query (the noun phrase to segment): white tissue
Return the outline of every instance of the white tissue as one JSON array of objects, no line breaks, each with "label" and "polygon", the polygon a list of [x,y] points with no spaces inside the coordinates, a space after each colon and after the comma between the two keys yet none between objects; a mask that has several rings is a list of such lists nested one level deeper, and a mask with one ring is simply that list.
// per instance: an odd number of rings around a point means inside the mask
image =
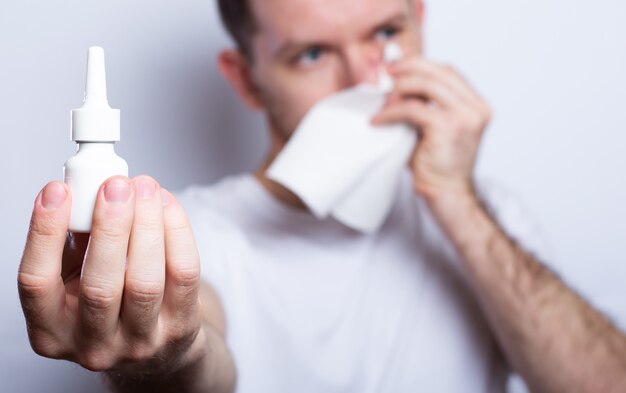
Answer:
[{"label": "white tissue", "polygon": [[[395,201],[402,173],[416,142],[416,132],[403,124],[376,127],[371,125],[371,119],[381,110],[393,81],[383,73],[378,86],[360,85],[321,100],[306,115],[293,135],[267,171],[268,177],[284,186],[296,194],[318,218],[332,217],[355,230],[367,233],[375,232],[384,222]],[[392,52],[397,56],[399,51],[386,49],[385,53]]]}]

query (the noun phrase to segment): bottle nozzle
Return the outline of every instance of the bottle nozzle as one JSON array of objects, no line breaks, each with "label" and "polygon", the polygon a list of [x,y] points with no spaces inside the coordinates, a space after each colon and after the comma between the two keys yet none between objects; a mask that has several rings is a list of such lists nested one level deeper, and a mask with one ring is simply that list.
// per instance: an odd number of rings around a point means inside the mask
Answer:
[{"label": "bottle nozzle", "polygon": [[71,136],[72,140],[80,142],[110,142],[119,141],[120,137],[120,111],[109,107],[107,96],[104,52],[101,47],[91,47],[88,52],[86,84],[85,89],[84,102],[82,107],[72,111],[72,125]]},{"label": "bottle nozzle", "polygon": [[[400,60],[403,56],[403,52],[401,47],[397,43],[393,42],[390,42],[385,45],[383,52],[383,63],[388,64]],[[385,91],[390,91],[393,89],[394,83],[393,79],[389,76],[383,67],[380,72],[379,81],[378,86]]]},{"label": "bottle nozzle", "polygon": [[401,47],[395,42],[391,42],[386,44],[384,48],[384,53],[383,58],[385,63],[390,63],[398,61],[402,58],[403,54]]},{"label": "bottle nozzle", "polygon": [[106,79],[104,53],[103,49],[100,47],[91,47],[88,51],[88,57],[87,70],[85,94],[85,101],[93,99],[97,101],[102,100],[107,102]]}]

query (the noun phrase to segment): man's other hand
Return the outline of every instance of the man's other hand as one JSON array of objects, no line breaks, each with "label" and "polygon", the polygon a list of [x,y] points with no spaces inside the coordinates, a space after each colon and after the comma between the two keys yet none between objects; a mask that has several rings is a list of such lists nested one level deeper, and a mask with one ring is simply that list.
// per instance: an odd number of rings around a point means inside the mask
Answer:
[{"label": "man's other hand", "polygon": [[472,175],[481,138],[491,116],[490,108],[461,75],[450,66],[436,64],[419,56],[413,56],[391,64],[387,70],[395,79],[395,88],[390,94],[384,108],[373,120],[373,124],[406,123],[416,129],[420,136],[410,164],[414,175],[415,191],[432,202],[443,196],[455,195],[460,196],[473,195]]}]

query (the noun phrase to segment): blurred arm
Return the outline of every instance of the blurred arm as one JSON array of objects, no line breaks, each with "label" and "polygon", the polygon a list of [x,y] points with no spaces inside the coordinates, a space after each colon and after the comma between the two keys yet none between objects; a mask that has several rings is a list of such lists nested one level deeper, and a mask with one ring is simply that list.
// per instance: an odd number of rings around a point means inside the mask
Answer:
[{"label": "blurred arm", "polygon": [[442,227],[452,241],[463,262],[466,273],[492,329],[512,366],[522,375],[533,392],[626,392],[626,337],[611,322],[568,287],[549,269],[514,243],[489,215],[472,192],[460,195],[443,197],[429,202],[431,209]]}]

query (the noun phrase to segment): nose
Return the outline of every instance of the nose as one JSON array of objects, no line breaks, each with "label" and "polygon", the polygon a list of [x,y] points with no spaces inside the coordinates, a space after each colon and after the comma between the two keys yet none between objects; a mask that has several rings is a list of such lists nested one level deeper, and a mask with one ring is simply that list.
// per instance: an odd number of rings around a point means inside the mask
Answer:
[{"label": "nose", "polygon": [[382,63],[383,49],[377,45],[361,47],[356,46],[347,49],[344,54],[344,73],[342,85],[346,88],[355,86],[362,83],[371,84],[377,83],[378,79],[379,70]]}]

